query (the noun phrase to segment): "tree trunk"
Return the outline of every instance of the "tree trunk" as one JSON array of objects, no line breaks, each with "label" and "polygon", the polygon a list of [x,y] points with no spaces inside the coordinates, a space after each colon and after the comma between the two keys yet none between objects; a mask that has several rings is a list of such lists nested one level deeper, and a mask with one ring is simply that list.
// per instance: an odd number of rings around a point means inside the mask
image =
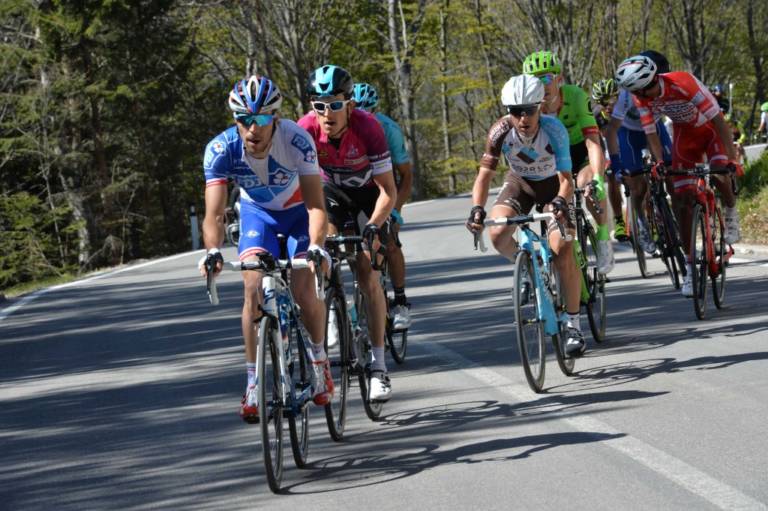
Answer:
[{"label": "tree trunk", "polygon": [[[754,0],[747,0],[746,21],[749,46],[751,52],[752,62],[755,74],[755,81],[754,96],[747,124],[748,139],[751,140],[752,138],[756,110],[760,101],[765,99],[765,71],[764,67],[765,59],[765,54],[761,50],[763,46],[757,38],[754,25]],[[764,38],[766,33],[763,33]]]},{"label": "tree trunk", "polygon": [[447,87],[448,71],[447,30],[447,12],[450,4],[450,0],[444,0],[443,6],[441,7],[439,15],[440,23],[440,38],[441,68],[441,97],[442,125],[444,152],[444,158],[445,162],[444,167],[448,172],[448,189],[450,194],[456,193],[456,178],[455,174],[450,167],[449,161],[451,156],[451,139],[449,131],[450,121],[450,116]]},{"label": "tree trunk", "polygon": [[[408,38],[409,31],[413,33],[418,32],[424,14],[425,0],[420,0],[418,13],[415,20],[408,27],[405,21],[400,0],[388,0],[388,21],[390,49],[393,55],[398,87],[398,91],[406,136],[406,146],[412,158],[413,172],[413,189],[412,194],[414,198],[421,198],[423,193],[421,173],[415,127],[415,117],[412,79],[411,72],[413,52],[413,46],[409,45]],[[398,32],[398,16],[402,25],[402,46],[401,37]]]}]

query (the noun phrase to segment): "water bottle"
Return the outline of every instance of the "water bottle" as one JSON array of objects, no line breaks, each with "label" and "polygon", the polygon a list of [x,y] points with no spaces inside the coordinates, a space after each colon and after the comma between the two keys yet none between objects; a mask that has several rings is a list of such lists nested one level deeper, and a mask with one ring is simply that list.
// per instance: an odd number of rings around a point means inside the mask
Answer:
[{"label": "water bottle", "polygon": [[353,329],[357,328],[358,324],[358,319],[356,307],[355,303],[353,299],[347,298],[347,310]]}]

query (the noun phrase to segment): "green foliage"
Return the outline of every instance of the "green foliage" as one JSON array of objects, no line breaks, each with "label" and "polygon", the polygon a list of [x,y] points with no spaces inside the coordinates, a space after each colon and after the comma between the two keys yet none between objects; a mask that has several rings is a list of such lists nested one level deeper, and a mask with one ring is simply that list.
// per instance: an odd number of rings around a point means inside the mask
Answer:
[{"label": "green foliage", "polygon": [[768,186],[768,151],[764,151],[759,159],[755,161],[746,167],[744,177],[739,180],[742,197],[750,197],[755,195]]}]

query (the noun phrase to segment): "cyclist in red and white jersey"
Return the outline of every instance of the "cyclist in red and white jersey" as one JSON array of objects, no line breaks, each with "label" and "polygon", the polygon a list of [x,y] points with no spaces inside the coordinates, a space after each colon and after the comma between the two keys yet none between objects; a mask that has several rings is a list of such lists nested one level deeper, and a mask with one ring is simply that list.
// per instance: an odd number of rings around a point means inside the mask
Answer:
[{"label": "cyclist in red and white jersey", "polygon": [[[357,267],[362,288],[367,300],[369,324],[373,355],[372,369],[369,396],[370,400],[385,401],[391,397],[391,386],[384,357],[385,343],[386,306],[378,272],[372,269],[371,260],[386,241],[386,224],[396,200],[397,193],[389,150],[383,129],[374,116],[362,110],[355,109],[352,99],[353,79],[345,69],[332,65],[324,65],[311,73],[308,88],[313,111],[301,118],[297,123],[309,132],[317,147],[318,159],[326,186],[325,190],[330,234],[336,234],[350,221],[357,221],[360,212],[368,219],[362,229],[363,236],[374,234],[375,240],[371,251],[359,254]],[[346,198],[351,199],[351,207],[346,204]]]},{"label": "cyclist in red and white jersey", "polygon": [[[676,169],[688,169],[703,161],[702,157],[705,153],[712,167],[725,167],[728,163],[740,168],[732,142],[732,133],[721,112],[716,100],[705,86],[690,73],[680,71],[657,75],[657,66],[649,57],[637,55],[624,60],[616,70],[616,81],[620,86],[632,92],[652,154],[657,161],[663,161],[662,145],[656,131],[654,115],[664,114],[672,120],[674,128],[672,167]],[[692,206],[696,180],[688,176],[674,176],[673,205],[677,215],[686,252],[690,253],[690,231]],[[739,221],[731,176],[714,176],[713,183],[721,193],[725,208],[725,239],[727,243],[735,243],[739,238]],[[692,296],[691,271],[688,271],[682,288],[683,296]]]}]

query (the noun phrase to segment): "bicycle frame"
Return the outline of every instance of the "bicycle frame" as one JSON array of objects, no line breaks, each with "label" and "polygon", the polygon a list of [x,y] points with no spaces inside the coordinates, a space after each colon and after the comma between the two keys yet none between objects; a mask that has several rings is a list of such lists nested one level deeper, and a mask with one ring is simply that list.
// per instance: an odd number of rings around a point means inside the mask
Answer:
[{"label": "bicycle frame", "polygon": [[[545,335],[552,336],[559,333],[559,322],[564,320],[564,314],[558,315],[551,297],[551,293],[543,277],[542,271],[548,275],[552,261],[552,256],[546,239],[536,233],[526,224],[520,225],[519,241],[520,249],[526,251],[530,254],[534,270],[534,281],[539,293],[536,292],[539,315],[545,326]],[[537,253],[543,262],[539,264]],[[539,243],[538,250],[534,244]]]},{"label": "bicycle frame", "polygon": [[720,274],[721,266],[727,263],[733,253],[732,247],[729,244],[729,249],[725,254],[725,261],[718,261],[715,255],[715,249],[712,234],[712,219],[716,218],[719,222],[718,228],[724,228],[722,215],[716,215],[716,199],[715,192],[709,184],[707,177],[710,174],[704,173],[709,169],[705,166],[701,165],[696,167],[694,174],[697,179],[696,184],[695,201],[704,208],[705,218],[709,220],[705,222],[705,245],[706,255],[708,262],[708,270],[709,276],[715,278]]}]

